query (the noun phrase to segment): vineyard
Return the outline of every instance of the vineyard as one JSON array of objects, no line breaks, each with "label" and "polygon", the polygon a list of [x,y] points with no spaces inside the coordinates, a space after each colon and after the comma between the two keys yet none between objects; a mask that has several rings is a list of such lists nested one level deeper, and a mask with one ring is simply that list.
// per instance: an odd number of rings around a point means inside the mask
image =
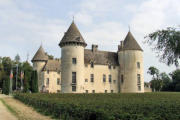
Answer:
[{"label": "vineyard", "polygon": [[155,93],[133,94],[39,94],[41,93],[33,94],[24,94],[20,93],[15,95],[15,98],[33,107],[40,112],[47,115],[53,116],[54,118],[66,120],[180,120],[180,93],[163,93]]}]

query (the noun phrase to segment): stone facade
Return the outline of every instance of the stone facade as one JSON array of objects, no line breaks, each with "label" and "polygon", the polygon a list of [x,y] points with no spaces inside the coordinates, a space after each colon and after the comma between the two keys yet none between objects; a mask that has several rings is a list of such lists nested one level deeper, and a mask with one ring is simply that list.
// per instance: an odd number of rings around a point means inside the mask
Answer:
[{"label": "stone facade", "polygon": [[33,68],[38,71],[39,90],[43,92],[51,92],[56,93],[54,92],[71,93],[120,93],[118,92],[127,93],[144,93],[144,82],[143,53],[142,49],[132,35],[130,31],[128,33],[124,41],[122,41],[118,48],[117,52],[102,51],[98,50],[98,45],[92,45],[92,49],[85,49],[86,45],[85,41],[82,36],[77,27],[73,21],[69,28],[60,42],[59,46],[61,47],[61,60],[49,60],[42,47],[42,45],[39,49],[32,60],[33,64]]}]

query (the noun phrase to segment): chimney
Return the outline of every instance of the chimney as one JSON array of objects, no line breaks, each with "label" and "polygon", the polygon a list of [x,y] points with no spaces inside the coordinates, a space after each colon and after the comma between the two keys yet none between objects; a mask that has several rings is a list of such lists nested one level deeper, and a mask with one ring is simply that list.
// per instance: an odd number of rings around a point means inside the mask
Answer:
[{"label": "chimney", "polygon": [[92,51],[95,52],[97,51],[98,47],[98,45],[96,45],[92,44]]},{"label": "chimney", "polygon": [[123,50],[124,45],[124,41],[120,41],[120,45],[118,47],[119,52],[121,50]]}]

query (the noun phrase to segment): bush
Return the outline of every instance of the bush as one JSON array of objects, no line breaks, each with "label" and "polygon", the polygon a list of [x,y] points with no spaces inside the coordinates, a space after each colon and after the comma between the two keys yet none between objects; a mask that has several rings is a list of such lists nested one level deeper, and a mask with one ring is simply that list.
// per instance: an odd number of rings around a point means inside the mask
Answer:
[{"label": "bush", "polygon": [[179,120],[180,116],[180,93],[162,93],[157,93],[134,94],[44,94],[40,93],[30,94],[22,94],[20,93],[15,95],[15,98],[25,103],[34,107],[39,111],[44,113],[44,114],[53,116],[58,119],[69,120],[73,119],[74,120],[152,120],[156,119],[167,120]]},{"label": "bush", "polygon": [[38,80],[37,71],[33,71],[32,74],[32,93],[38,93]]}]

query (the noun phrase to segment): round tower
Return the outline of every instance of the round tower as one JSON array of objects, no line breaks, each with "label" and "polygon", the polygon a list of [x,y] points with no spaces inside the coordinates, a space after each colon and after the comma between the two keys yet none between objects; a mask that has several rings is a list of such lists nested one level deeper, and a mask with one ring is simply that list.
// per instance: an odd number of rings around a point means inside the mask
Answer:
[{"label": "round tower", "polygon": [[129,31],[124,41],[121,41],[121,43],[118,50],[118,58],[120,67],[119,76],[120,92],[127,93],[143,93],[144,91],[144,76],[143,55],[143,51],[142,49],[134,38],[130,31]]},{"label": "round tower", "polygon": [[84,76],[84,49],[86,46],[87,45],[84,40],[77,27],[73,21],[69,28],[65,33],[59,45],[61,48],[61,91],[64,93],[80,93],[84,92],[83,88]]},{"label": "round tower", "polygon": [[31,61],[32,61],[33,65],[33,69],[37,71],[38,77],[38,81],[39,91],[42,90],[42,86],[45,85],[43,83],[43,79],[41,75],[42,70],[48,59],[48,57],[45,53],[43,47],[42,46],[42,44],[36,53]]}]

